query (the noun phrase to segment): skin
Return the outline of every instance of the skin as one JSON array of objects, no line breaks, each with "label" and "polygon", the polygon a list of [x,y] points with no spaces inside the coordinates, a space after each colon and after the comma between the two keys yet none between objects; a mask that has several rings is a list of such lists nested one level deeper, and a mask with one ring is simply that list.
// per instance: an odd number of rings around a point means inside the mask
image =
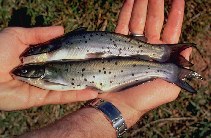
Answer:
[{"label": "skin", "polygon": [[35,44],[44,42],[48,40],[64,34],[64,28],[60,26],[56,26],[52,27],[39,27],[30,29],[15,27],[17,28],[7,28],[0,32],[0,68],[1,66],[0,73],[0,110],[8,110],[6,111],[24,109],[36,106],[39,106],[49,104],[61,104],[92,99],[98,95],[97,92],[91,90],[75,91],[68,91],[70,92],[64,91],[64,92],[44,90],[29,85],[23,82],[15,80],[11,77],[10,72],[13,68],[21,64],[19,57],[22,52],[31,44]]},{"label": "skin", "polygon": [[[14,80],[9,76],[9,71],[20,63],[18,57],[23,50],[30,44],[32,44],[45,41],[56,36],[55,32],[60,36],[63,32],[63,28],[60,27],[50,28],[23,29],[17,28],[4,30],[0,35],[0,52],[6,57],[3,61],[7,60],[7,62],[0,62],[0,66],[4,68],[0,71],[0,75],[5,79],[0,79],[0,108],[6,110],[22,109],[45,104],[64,103],[95,98],[97,94],[92,91],[74,91],[69,93],[45,91]],[[164,28],[162,35],[161,30],[163,25],[164,15],[164,0],[126,0],[121,10],[117,26],[115,31],[118,33],[126,34],[130,33],[143,34],[143,32],[148,39],[149,43],[177,43],[180,37],[184,11],[184,0],[173,0],[167,23]],[[172,101],[176,99],[180,91],[180,88],[161,79],[157,79],[151,82],[143,84],[118,93],[104,93],[97,96],[111,102],[120,110],[127,124],[128,128],[135,124],[146,112],[161,105]],[[92,108],[84,108],[80,110],[68,115],[60,120],[42,129],[26,134],[21,137],[47,137],[45,136],[54,137],[100,137],[116,137],[115,131],[105,118],[102,113]],[[188,59],[192,49],[187,49],[181,54]],[[38,97],[42,97],[40,101]]]}]

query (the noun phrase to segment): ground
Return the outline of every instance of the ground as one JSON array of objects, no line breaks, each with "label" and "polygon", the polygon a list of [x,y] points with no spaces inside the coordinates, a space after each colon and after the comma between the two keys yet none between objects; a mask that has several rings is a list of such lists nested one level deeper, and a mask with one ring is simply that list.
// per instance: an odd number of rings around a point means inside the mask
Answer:
[{"label": "ground", "polygon": [[[202,54],[194,50],[191,57],[191,62],[195,64],[193,69],[201,73],[201,75],[206,79],[203,81],[191,81],[191,84],[198,90],[198,94],[190,94],[184,91],[182,91],[178,98],[173,102],[162,106],[148,113],[134,126],[123,137],[151,137],[155,138],[160,137],[186,137],[193,137],[197,138],[202,137],[209,137],[211,126],[211,108],[210,104],[211,78],[211,46],[210,25],[211,19],[210,15],[211,11],[210,7],[211,3],[206,0],[186,0],[185,17],[180,42],[189,42],[196,43],[198,48]],[[8,1],[4,0],[0,0],[0,30],[8,26],[16,26],[16,25],[29,27],[34,26],[61,25],[65,26],[65,31],[68,32],[80,26],[86,26],[90,30],[103,30],[114,31],[119,11],[122,4],[122,0],[117,0],[114,2],[111,0],[104,1],[90,0],[72,0],[71,2],[67,0],[54,0],[50,1],[34,0]],[[10,112],[0,111],[0,137],[10,137],[19,135],[27,131],[42,127],[67,114],[80,108],[83,103],[75,103],[77,104],[57,105],[50,105],[19,111]],[[167,1],[165,1],[166,6],[165,15],[167,15],[169,6]],[[209,67],[204,70],[203,69],[207,66]]]}]

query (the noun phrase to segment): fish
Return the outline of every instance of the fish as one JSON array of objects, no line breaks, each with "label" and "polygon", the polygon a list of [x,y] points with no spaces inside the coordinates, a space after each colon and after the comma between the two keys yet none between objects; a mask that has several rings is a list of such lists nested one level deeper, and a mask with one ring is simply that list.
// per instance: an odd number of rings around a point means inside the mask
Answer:
[{"label": "fish", "polygon": [[173,62],[178,65],[184,65],[185,67],[189,67],[193,65],[193,64],[184,58],[180,53],[182,51],[190,47],[197,47],[192,43],[170,44],[151,44],[147,43],[147,38],[143,36],[139,36],[125,35],[112,32],[102,31],[87,31],[86,28],[79,28],[64,35],[41,44],[33,45],[28,47],[20,56],[20,58],[23,64],[32,63],[51,61],[58,60],[84,60],[96,58],[122,57],[135,57],[141,60],[163,62]]},{"label": "fish", "polygon": [[180,67],[175,64],[171,63],[158,63],[131,58],[117,57],[115,58],[108,58],[87,60],[75,61],[54,61],[35,63],[24,64],[19,66],[15,68],[11,71],[11,75],[16,79],[25,82],[42,89],[51,90],[60,90],[58,91],[75,90],[92,89],[98,91],[99,93],[108,92],[116,92],[124,90],[146,82],[151,81],[157,78],[160,78],[176,85],[192,93],[197,91],[187,83],[185,79],[195,78],[202,79],[200,75],[192,70]]}]

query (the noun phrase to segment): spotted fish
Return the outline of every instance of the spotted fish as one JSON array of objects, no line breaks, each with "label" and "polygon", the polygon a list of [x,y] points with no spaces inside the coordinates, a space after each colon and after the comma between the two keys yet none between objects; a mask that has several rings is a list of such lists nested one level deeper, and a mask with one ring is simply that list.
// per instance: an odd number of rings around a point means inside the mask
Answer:
[{"label": "spotted fish", "polygon": [[150,44],[146,42],[146,38],[143,36],[137,37],[128,35],[124,35],[111,32],[101,31],[88,31],[84,28],[79,28],[65,35],[49,41],[45,43],[31,46],[23,52],[20,58],[24,64],[29,63],[41,62],[57,60],[81,60],[95,58],[121,57],[128,57],[132,56],[144,60],[150,61],[152,60],[162,62],[173,62],[179,65],[183,64],[185,66],[190,66],[193,64],[188,61],[182,56],[181,57],[180,52],[190,47],[195,47],[195,45],[191,43],[175,44]]},{"label": "spotted fish", "polygon": [[183,80],[186,78],[201,78],[201,76],[195,72],[191,70],[180,67],[172,63],[165,63],[163,64],[129,58],[107,58],[103,59],[97,59],[78,61],[55,61],[40,63],[34,63],[22,65],[19,66],[12,71],[12,76],[17,79],[28,83],[35,86],[43,89],[64,91],[65,90],[80,90],[88,88],[98,89],[101,92],[114,92],[123,90],[143,83],[154,79],[159,78],[163,79],[171,83],[173,83],[190,92],[196,92],[188,83]]}]

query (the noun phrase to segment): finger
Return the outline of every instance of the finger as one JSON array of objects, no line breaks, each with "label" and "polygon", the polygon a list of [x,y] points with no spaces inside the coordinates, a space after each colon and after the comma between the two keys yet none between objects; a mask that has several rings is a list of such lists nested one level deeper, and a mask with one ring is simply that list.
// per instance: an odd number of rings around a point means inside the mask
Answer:
[{"label": "finger", "polygon": [[148,10],[146,22],[145,27],[145,35],[148,39],[151,43],[152,42],[156,41],[160,39],[160,34],[162,29],[164,18],[164,0],[149,0],[148,6]]},{"label": "finger", "polygon": [[15,27],[10,29],[12,29],[16,32],[18,37],[23,43],[28,45],[31,44],[36,44],[45,42],[51,39],[59,36],[64,34],[64,28],[61,26],[52,26],[50,27],[39,27],[31,28],[27,28]]},{"label": "finger", "polygon": [[129,27],[128,29],[130,19],[133,6],[134,0],[125,0],[122,8],[119,15],[117,26],[115,30],[116,33],[119,33],[127,35],[129,31]]},{"label": "finger", "polygon": [[145,25],[147,10],[147,8],[148,0],[135,0],[131,16],[130,22],[129,24],[129,28],[130,32],[134,33],[135,34],[143,34]]},{"label": "finger", "polygon": [[176,43],[180,40],[179,39],[181,32],[182,25],[184,13],[184,8],[185,4],[184,0],[173,0],[171,9],[169,14],[167,23],[166,24],[163,32],[162,39],[165,43]]}]

